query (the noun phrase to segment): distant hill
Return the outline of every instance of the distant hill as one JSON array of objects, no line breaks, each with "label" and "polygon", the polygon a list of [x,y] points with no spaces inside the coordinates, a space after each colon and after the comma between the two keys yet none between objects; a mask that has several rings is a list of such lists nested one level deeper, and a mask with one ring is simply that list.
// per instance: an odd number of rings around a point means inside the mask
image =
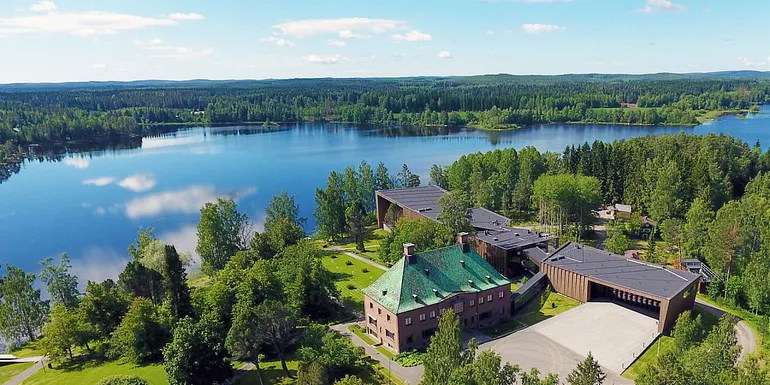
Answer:
[{"label": "distant hill", "polygon": [[139,88],[208,88],[212,87],[235,88],[253,88],[257,86],[309,86],[333,83],[337,86],[347,86],[358,87],[370,84],[400,86],[409,85],[418,86],[423,83],[436,83],[447,82],[447,85],[507,83],[521,83],[538,84],[576,81],[585,82],[622,82],[631,81],[705,79],[745,79],[770,80],[770,71],[760,71],[743,70],[697,73],[616,74],[600,74],[596,73],[552,75],[526,75],[496,74],[465,76],[454,76],[440,77],[436,76],[365,78],[308,78],[251,80],[247,79],[231,80],[218,80],[198,79],[178,81],[166,80],[107,81],[48,83],[22,83],[0,84],[0,92],[29,92],[124,89]]}]

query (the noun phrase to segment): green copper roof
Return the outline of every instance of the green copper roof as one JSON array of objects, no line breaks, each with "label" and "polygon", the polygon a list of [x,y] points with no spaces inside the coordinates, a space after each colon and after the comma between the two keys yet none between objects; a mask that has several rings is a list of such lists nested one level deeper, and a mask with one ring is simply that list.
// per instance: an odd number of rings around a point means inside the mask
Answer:
[{"label": "green copper roof", "polygon": [[395,314],[401,313],[437,303],[454,294],[465,292],[477,292],[505,285],[510,285],[510,281],[499,273],[472,248],[467,252],[463,253],[459,245],[452,246],[424,252],[416,253],[414,263],[409,263],[406,257],[402,258],[377,280],[362,292]]}]

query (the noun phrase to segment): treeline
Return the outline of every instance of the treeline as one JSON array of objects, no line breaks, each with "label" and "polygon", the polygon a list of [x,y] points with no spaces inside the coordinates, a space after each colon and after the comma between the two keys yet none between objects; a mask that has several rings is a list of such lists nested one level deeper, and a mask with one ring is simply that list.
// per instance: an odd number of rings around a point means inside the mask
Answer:
[{"label": "treeline", "polygon": [[121,360],[140,365],[162,362],[169,381],[172,385],[225,383],[232,374],[235,360],[254,363],[260,383],[266,383],[259,363],[268,357],[280,360],[285,377],[293,377],[286,364],[289,354],[299,361],[299,381],[306,384],[325,385],[339,380],[348,385],[363,384],[354,374],[383,382],[361,348],[356,347],[342,335],[328,330],[324,323],[345,318],[350,314],[335,299],[338,295],[332,275],[321,263],[323,252],[305,237],[298,207],[291,196],[284,193],[273,198],[268,206],[264,233],[253,233],[248,219],[230,199],[206,204],[201,210],[196,251],[200,256],[203,270],[211,275],[197,287],[190,287],[185,270],[192,258],[155,238],[152,229],[140,230],[138,240],[128,248],[131,259],[116,281],[88,282],[84,294],[78,293],[78,280],[65,253],[56,264],[52,258],[45,259],[39,278],[50,294],[50,301],[43,300],[34,275],[8,265],[0,283],[0,335],[10,343],[39,339],[39,346],[59,368],[67,368],[72,362]]},{"label": "treeline", "polygon": [[455,125],[473,124],[487,128],[554,122],[590,122],[644,124],[694,124],[696,116],[703,111],[749,108],[753,105],[770,101],[770,86],[763,79],[741,78],[724,79],[692,78],[667,79],[651,77],[623,81],[611,77],[586,80],[582,78],[489,76],[491,77],[445,78],[297,80],[245,83],[232,86],[202,83],[191,87],[169,85],[162,88],[105,88],[11,92],[0,93],[0,142],[29,143],[55,142],[143,134],[142,126],[156,124],[205,124],[259,122],[346,122],[364,124]]}]

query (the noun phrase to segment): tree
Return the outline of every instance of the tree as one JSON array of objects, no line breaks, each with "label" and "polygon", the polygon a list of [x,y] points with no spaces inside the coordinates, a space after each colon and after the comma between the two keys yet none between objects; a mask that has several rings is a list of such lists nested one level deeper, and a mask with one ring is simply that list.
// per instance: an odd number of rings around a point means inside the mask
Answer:
[{"label": "tree", "polygon": [[686,215],[686,222],[683,227],[684,251],[690,257],[699,258],[705,256],[705,251],[709,242],[709,230],[714,219],[714,213],[705,200],[696,197]]},{"label": "tree", "polygon": [[447,175],[446,171],[442,166],[434,164],[431,168],[430,173],[430,178],[429,185],[435,185],[440,187],[444,189],[449,189],[449,184]]},{"label": "tree", "polygon": [[40,278],[46,285],[51,301],[51,305],[62,304],[69,308],[74,308],[77,306],[79,293],[78,288],[78,278],[69,272],[71,268],[70,260],[66,253],[62,253],[60,257],[60,261],[58,265],[53,265],[53,258],[48,257],[41,263],[42,267]]},{"label": "tree", "polygon": [[300,376],[314,363],[320,364],[323,369],[327,379],[332,381],[346,374],[356,371],[366,363],[366,355],[363,348],[356,346],[346,337],[334,331],[328,331],[324,325],[314,324],[306,328],[300,349],[298,349],[297,354],[299,360]]},{"label": "tree", "polygon": [[285,190],[278,195],[273,196],[265,210],[266,212],[265,225],[264,223],[265,231],[269,231],[272,226],[280,219],[285,219],[302,228],[306,222],[305,218],[300,217],[298,204],[296,204],[294,196],[289,196]]},{"label": "tree", "polygon": [[[299,365],[297,384],[300,385],[328,385],[329,381],[324,366],[317,362],[311,362],[305,365]],[[346,382],[344,383],[350,385]]]},{"label": "tree", "polygon": [[740,362],[736,369],[736,374],[734,380],[730,383],[733,385],[770,385],[770,371],[767,366],[762,364],[759,358],[755,355],[749,355]]},{"label": "tree", "polygon": [[83,313],[85,321],[92,326],[98,338],[108,338],[113,331],[117,328],[128,309],[130,302],[129,298],[123,293],[118,288],[114,281],[108,279],[100,283],[88,281],[86,288],[86,295],[82,298],[80,308]]},{"label": "tree", "polygon": [[364,385],[364,382],[358,377],[354,375],[345,375],[344,377],[338,380],[333,384],[335,385]]},{"label": "tree", "polygon": [[165,245],[165,260],[163,272],[163,279],[164,289],[166,293],[168,306],[172,316],[177,320],[193,314],[189,288],[187,285],[187,274],[183,263],[174,246],[170,245]]},{"label": "tree", "polygon": [[406,164],[403,164],[402,169],[397,178],[399,187],[416,187],[420,185],[420,180],[419,175],[415,174],[411,172]]},{"label": "tree", "polygon": [[453,372],[471,362],[475,356],[475,343],[469,343],[469,350],[463,352],[461,340],[461,332],[459,319],[452,309],[448,309],[440,318],[437,332],[431,339],[430,344],[423,358],[424,372],[420,385],[433,385],[448,384]]},{"label": "tree", "polygon": [[226,200],[218,198],[217,203],[206,203],[201,210],[201,219],[197,226],[198,243],[196,250],[202,261],[202,269],[209,274],[219,271],[236,252],[245,249],[248,241],[248,219],[246,215],[238,212],[236,204],[231,198]]},{"label": "tree", "polygon": [[392,180],[388,172],[388,170],[383,163],[384,162],[379,162],[376,170],[375,179],[375,190],[383,190],[392,189],[393,185]]},{"label": "tree", "polygon": [[229,377],[232,370],[225,347],[221,340],[221,332],[217,322],[206,317],[202,318],[197,324],[188,317],[182,319],[178,322],[174,331],[172,340],[163,348],[164,368],[171,385],[206,385],[222,381]]},{"label": "tree", "polygon": [[72,348],[80,342],[79,334],[81,329],[80,320],[76,310],[67,308],[62,304],[58,304],[53,306],[49,315],[49,320],[43,327],[43,337],[41,340],[41,344],[48,357],[57,362],[66,356],[71,360],[73,359]]},{"label": "tree", "polygon": [[623,231],[613,231],[610,236],[606,239],[604,243],[604,247],[605,251],[616,254],[623,255],[630,247],[631,243]]},{"label": "tree", "polygon": [[133,375],[114,375],[103,378],[95,385],[150,385],[148,382],[140,377]]},{"label": "tree", "polygon": [[356,199],[351,202],[346,211],[346,216],[349,229],[355,240],[357,250],[362,252],[365,251],[364,240],[364,235],[366,212],[362,203]]},{"label": "tree", "polygon": [[588,355],[583,361],[581,361],[578,365],[567,377],[567,382],[571,385],[599,385],[603,384],[606,377],[606,375],[602,370],[598,362],[595,360],[590,351]]},{"label": "tree", "polygon": [[160,322],[160,316],[150,301],[143,298],[135,298],[126,314],[112,335],[110,343],[111,350],[110,355],[114,357],[123,357],[132,362],[138,364],[160,357],[162,348],[169,339],[169,330]]},{"label": "tree", "polygon": [[[296,244],[305,237],[304,230],[300,226],[286,218],[279,218],[271,225],[270,229],[260,235],[265,238],[272,251],[272,254],[278,253],[287,247]],[[267,255],[262,257],[268,257]]]},{"label": "tree", "polygon": [[438,220],[446,226],[450,228],[456,234],[472,230],[470,219],[470,214],[467,200],[463,192],[456,190],[442,196],[437,200],[441,210],[438,216]]},{"label": "tree", "polygon": [[276,274],[281,282],[280,288],[284,294],[283,300],[297,311],[314,319],[327,319],[335,314],[335,305],[332,299],[338,295],[333,276],[321,263],[322,252],[311,242],[302,242],[297,245],[286,248],[276,259],[275,264],[277,270]]},{"label": "tree", "polygon": [[314,214],[316,221],[319,233],[324,236],[333,239],[337,239],[345,233],[346,224],[345,215],[345,202],[342,187],[342,179],[335,171],[331,171],[327,181],[327,185],[326,189],[316,189],[316,197],[317,207]]},{"label": "tree", "polygon": [[530,372],[521,371],[521,385],[558,385],[559,381],[558,376],[550,373],[544,379],[540,380],[540,371],[536,368],[531,368]]},{"label": "tree", "polygon": [[400,259],[403,255],[403,244],[408,243],[414,243],[416,251],[420,251],[438,248],[448,246],[454,243],[454,239],[452,231],[450,228],[427,218],[414,219],[402,218],[397,221],[395,226],[389,234],[381,241],[379,253],[383,261],[393,263]]},{"label": "tree", "polygon": [[679,352],[683,352],[698,344],[703,338],[703,330],[702,318],[700,314],[693,318],[690,311],[685,311],[678,316],[673,330],[671,335],[674,339],[674,343],[675,349]]},{"label": "tree", "polygon": [[660,225],[661,235],[667,246],[668,252],[677,256],[678,259],[683,259],[684,255],[684,239],[682,235],[684,224],[682,220],[677,218],[664,220]]},{"label": "tree", "polygon": [[755,314],[761,311],[765,313],[770,301],[770,270],[770,266],[768,266],[767,258],[755,255],[753,260],[749,263],[743,275],[744,289],[749,307],[754,310]]},{"label": "tree", "polygon": [[[128,294],[135,297],[141,297],[150,299],[155,305],[159,305],[165,297],[163,288],[161,271],[148,268],[143,262],[144,256],[157,249],[156,244],[157,239],[153,236],[154,228],[139,229],[139,236],[134,244],[130,245],[128,251],[132,258],[127,264],[123,271],[119,275],[118,284],[120,288]],[[150,259],[157,259],[154,256]]]},{"label": "tree", "polygon": [[742,212],[739,201],[730,201],[717,212],[716,218],[708,232],[710,241],[709,247],[705,248],[705,256],[709,266],[716,272],[723,275],[727,279],[729,279],[734,260],[735,260],[745,239],[745,235],[741,226]]},{"label": "tree", "polygon": [[684,205],[683,201],[685,186],[682,176],[682,167],[672,160],[658,169],[654,162],[648,162],[649,167],[655,167],[657,172],[657,178],[655,182],[653,190],[650,195],[650,215],[657,221],[661,222],[667,219],[680,217],[683,213]]},{"label": "tree", "polygon": [[32,340],[37,337],[44,323],[46,314],[48,310],[48,302],[41,300],[41,291],[33,288],[35,274],[28,274],[18,267],[7,265],[5,275],[0,278],[0,300],[0,333],[6,341],[14,341],[26,338]]},{"label": "tree", "polygon": [[735,365],[741,348],[737,344],[735,325],[738,320],[729,314],[722,317],[709,333],[701,344],[693,348],[684,364],[690,366],[688,370],[690,378],[688,383],[701,384],[727,384],[732,376]]},{"label": "tree", "polygon": [[232,355],[249,361],[255,366],[258,376],[261,385],[265,384],[260,365],[260,358],[262,355],[262,348],[265,342],[264,336],[261,332],[262,325],[258,324],[262,320],[253,303],[248,297],[246,300],[239,300],[233,310],[233,316],[232,325],[227,335],[225,343],[226,348]]},{"label": "tree", "polygon": [[297,328],[299,315],[291,309],[284,306],[281,302],[272,300],[267,300],[257,307],[256,312],[257,316],[258,332],[265,343],[271,346],[278,356],[282,366],[284,373],[287,377],[292,377],[286,364],[285,350],[293,344],[297,340],[299,333]]}]

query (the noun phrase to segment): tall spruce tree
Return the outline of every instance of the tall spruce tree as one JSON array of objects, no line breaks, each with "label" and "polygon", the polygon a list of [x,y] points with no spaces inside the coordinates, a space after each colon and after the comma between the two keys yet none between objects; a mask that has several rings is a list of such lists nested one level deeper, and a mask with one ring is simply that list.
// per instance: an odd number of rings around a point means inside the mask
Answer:
[{"label": "tall spruce tree", "polygon": [[170,245],[165,245],[165,261],[163,273],[163,282],[170,311],[172,316],[177,320],[193,314],[192,306],[189,287],[187,285],[187,275],[183,264],[174,246]]}]

